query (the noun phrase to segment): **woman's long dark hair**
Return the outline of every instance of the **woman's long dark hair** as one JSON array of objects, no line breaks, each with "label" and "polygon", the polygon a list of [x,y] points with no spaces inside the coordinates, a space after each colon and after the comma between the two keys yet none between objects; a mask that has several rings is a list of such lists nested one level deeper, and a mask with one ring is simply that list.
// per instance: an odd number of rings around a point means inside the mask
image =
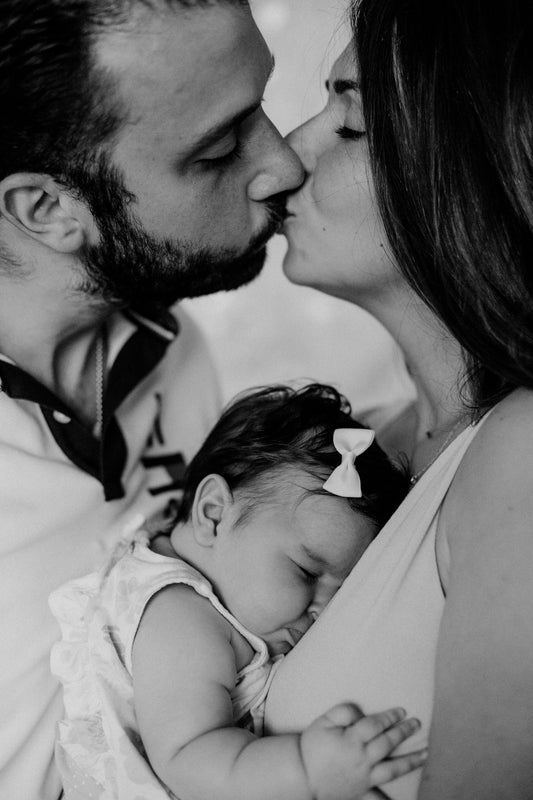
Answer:
[{"label": "woman's long dark hair", "polygon": [[425,0],[352,0],[351,12],[372,168],[378,203],[394,258],[410,284],[446,325],[464,349],[467,361],[469,390],[478,412],[491,406],[518,386],[533,388],[533,8],[530,0],[509,0],[496,4],[478,0],[448,0],[436,3]]}]

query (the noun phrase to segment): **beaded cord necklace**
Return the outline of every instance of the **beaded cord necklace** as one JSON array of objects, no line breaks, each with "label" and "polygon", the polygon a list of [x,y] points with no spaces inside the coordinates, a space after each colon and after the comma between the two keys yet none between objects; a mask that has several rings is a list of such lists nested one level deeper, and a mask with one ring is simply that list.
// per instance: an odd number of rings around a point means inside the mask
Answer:
[{"label": "beaded cord necklace", "polygon": [[[442,444],[434,456],[419,470],[410,477],[410,485],[414,486],[422,476],[435,462],[459,432],[458,428],[464,424],[464,417],[461,417],[453,426]],[[427,437],[431,438],[430,432]]]},{"label": "beaded cord necklace", "polygon": [[103,407],[105,383],[105,356],[107,348],[107,342],[105,328],[96,341],[95,360],[95,384],[96,406],[96,420],[93,432],[96,438],[100,438],[103,426]]}]

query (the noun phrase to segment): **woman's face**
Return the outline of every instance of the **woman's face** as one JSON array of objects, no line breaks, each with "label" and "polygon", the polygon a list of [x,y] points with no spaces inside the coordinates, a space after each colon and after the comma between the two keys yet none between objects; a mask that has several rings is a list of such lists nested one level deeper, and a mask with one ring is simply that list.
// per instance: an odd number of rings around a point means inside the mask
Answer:
[{"label": "woman's face", "polygon": [[328,99],[326,106],[320,113],[290,134],[288,141],[303,162],[307,175],[305,183],[288,201],[289,216],[284,228],[289,247],[284,263],[285,274],[292,282],[311,286],[333,295],[365,305],[365,297],[376,295],[399,276],[387,253],[385,236],[375,203],[360,94],[357,82],[357,71],[352,49],[348,47],[334,65],[327,83]]}]

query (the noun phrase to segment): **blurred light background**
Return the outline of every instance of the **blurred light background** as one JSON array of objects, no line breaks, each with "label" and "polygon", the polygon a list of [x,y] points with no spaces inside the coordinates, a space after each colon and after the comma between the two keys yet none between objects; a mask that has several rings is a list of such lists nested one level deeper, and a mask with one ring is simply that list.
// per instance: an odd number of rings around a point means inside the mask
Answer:
[{"label": "blurred light background", "polygon": [[[383,328],[361,309],[313,290],[291,285],[283,275],[281,265],[286,246],[283,238],[278,236],[270,243],[267,263],[260,277],[244,289],[188,301],[184,304],[200,325],[210,344],[219,372],[224,403],[243,389],[272,382],[315,380],[333,384],[349,398],[355,412],[378,430],[411,399],[413,391],[398,350]],[[265,110],[284,135],[319,111],[325,100],[324,83],[332,63],[348,41],[349,31],[346,15],[347,0],[251,0],[254,16],[276,60],[276,70],[267,88]]]}]

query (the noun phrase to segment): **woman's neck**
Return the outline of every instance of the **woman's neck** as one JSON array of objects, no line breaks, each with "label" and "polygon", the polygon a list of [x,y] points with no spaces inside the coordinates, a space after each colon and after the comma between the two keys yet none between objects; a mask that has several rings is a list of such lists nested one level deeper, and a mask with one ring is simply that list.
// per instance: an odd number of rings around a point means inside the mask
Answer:
[{"label": "woman's neck", "polygon": [[416,419],[414,429],[416,442],[447,429],[468,412],[461,383],[465,370],[465,363],[461,347],[437,317],[409,287],[396,285],[385,302],[379,299],[365,306],[384,326],[399,345],[403,353],[409,373],[417,389]]}]

